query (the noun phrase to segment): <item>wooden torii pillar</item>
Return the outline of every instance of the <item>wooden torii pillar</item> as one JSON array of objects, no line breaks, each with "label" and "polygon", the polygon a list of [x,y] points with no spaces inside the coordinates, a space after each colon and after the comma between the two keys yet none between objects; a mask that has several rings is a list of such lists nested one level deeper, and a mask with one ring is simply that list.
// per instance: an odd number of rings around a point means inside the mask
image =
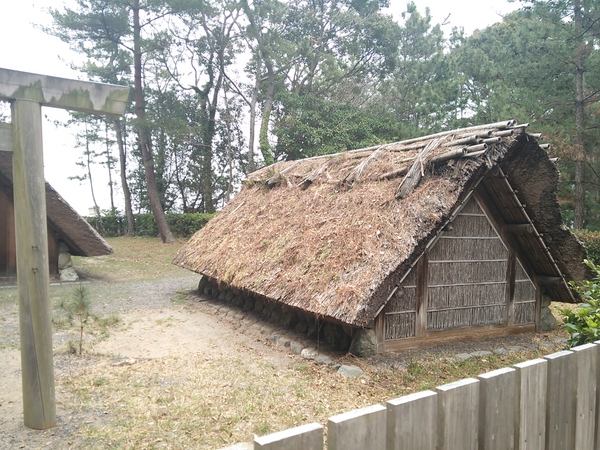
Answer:
[{"label": "wooden torii pillar", "polygon": [[45,182],[43,164],[41,106],[46,106],[106,115],[124,115],[131,89],[127,87],[72,80],[4,69],[0,68],[0,100],[11,102],[11,125],[0,126],[0,150],[13,150],[13,183],[19,302],[19,317],[24,417],[25,426],[35,429],[45,429],[56,425],[55,389],[54,384],[51,315],[51,305],[49,297],[49,271]]}]

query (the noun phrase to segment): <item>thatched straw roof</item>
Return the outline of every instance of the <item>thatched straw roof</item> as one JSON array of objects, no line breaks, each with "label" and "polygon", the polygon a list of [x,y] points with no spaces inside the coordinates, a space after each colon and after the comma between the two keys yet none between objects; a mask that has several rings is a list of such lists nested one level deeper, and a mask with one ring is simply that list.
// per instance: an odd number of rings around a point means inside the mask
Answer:
[{"label": "thatched straw roof", "polygon": [[[390,293],[450,219],[461,204],[481,182],[487,183],[486,189],[503,198],[502,219],[511,224],[529,220],[540,234],[516,238],[530,258],[529,262],[539,275],[564,278],[551,289],[554,300],[570,301],[574,300],[564,280],[581,279],[587,274],[583,264],[584,250],[562,222],[557,197],[558,171],[536,139],[513,121],[462,129],[397,143],[321,157],[278,163],[251,174],[240,193],[214,218],[182,247],[174,259],[175,264],[232,286],[327,319],[362,327],[373,319],[385,304]],[[510,199],[516,195],[520,202]]]},{"label": "thatched straw roof", "polygon": [[[68,246],[72,255],[79,256],[98,256],[111,254],[113,250],[88,222],[84,219],[46,182],[46,205],[48,222],[60,235],[60,239],[64,241]],[[0,188],[4,188],[12,196],[12,152],[0,151]]]}]

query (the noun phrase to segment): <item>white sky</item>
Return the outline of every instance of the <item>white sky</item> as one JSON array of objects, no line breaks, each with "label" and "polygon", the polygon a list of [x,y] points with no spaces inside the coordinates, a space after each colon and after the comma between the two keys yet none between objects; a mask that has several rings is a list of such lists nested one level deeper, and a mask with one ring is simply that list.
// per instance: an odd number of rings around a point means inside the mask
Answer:
[{"label": "white sky", "polygon": [[[50,25],[49,15],[45,11],[48,7],[59,8],[65,4],[65,0],[14,0],[4,2],[2,15],[3,19],[0,29],[0,67],[55,76],[85,79],[82,75],[70,69],[69,64],[78,58],[67,46],[58,39],[47,35],[37,25]],[[46,180],[81,214],[87,214],[89,209],[93,204],[88,184],[73,180],[67,180],[70,176],[81,175],[81,169],[74,164],[81,155],[81,150],[76,148],[73,133],[63,127],[58,128],[51,122],[56,120],[64,122],[69,118],[65,111],[44,107],[43,114],[48,117],[44,124],[44,152]],[[501,20],[502,15],[518,8],[519,2],[512,3],[505,0],[414,0],[421,14],[428,7],[433,17],[433,23],[439,23],[447,18],[446,34],[453,26],[464,27],[467,34]],[[110,205],[107,176],[99,169],[93,174],[97,200],[101,209],[109,209]],[[390,11],[396,16],[405,10],[406,0],[391,0]],[[121,191],[118,185],[115,192],[118,207],[122,208]]]}]

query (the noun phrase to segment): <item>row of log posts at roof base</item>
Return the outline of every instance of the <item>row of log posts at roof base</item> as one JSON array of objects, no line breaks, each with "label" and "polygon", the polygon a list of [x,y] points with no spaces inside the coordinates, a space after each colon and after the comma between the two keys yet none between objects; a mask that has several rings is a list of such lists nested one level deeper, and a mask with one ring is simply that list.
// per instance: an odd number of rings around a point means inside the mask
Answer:
[{"label": "row of log posts at roof base", "polygon": [[353,340],[366,340],[379,352],[450,340],[525,332],[552,327],[549,301],[578,302],[567,283],[591,275],[582,262],[586,251],[563,223],[557,198],[558,170],[546,151],[549,146],[538,144],[539,135],[527,133],[527,125],[508,121],[449,131],[400,142],[295,161],[280,162],[250,174],[241,192],[213,219],[181,248],[173,263],[203,275],[221,290],[232,289],[243,295],[285,307],[341,327],[350,327]]}]

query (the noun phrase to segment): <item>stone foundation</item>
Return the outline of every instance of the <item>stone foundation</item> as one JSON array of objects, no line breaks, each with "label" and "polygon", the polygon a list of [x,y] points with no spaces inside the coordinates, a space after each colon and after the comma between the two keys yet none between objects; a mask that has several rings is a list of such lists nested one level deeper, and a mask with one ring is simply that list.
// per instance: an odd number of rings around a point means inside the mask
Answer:
[{"label": "stone foundation", "polygon": [[[326,343],[331,349],[341,351],[349,351],[353,338],[361,335],[357,329],[321,320],[312,315],[291,307],[259,297],[225,285],[220,285],[208,277],[202,276],[198,285],[198,293],[210,296],[220,301],[229,303],[247,312],[253,312],[259,315],[265,320],[290,329],[301,334],[306,334],[308,338]],[[357,350],[366,347],[362,344],[354,346]],[[356,354],[356,356],[372,356],[368,354]]]}]

